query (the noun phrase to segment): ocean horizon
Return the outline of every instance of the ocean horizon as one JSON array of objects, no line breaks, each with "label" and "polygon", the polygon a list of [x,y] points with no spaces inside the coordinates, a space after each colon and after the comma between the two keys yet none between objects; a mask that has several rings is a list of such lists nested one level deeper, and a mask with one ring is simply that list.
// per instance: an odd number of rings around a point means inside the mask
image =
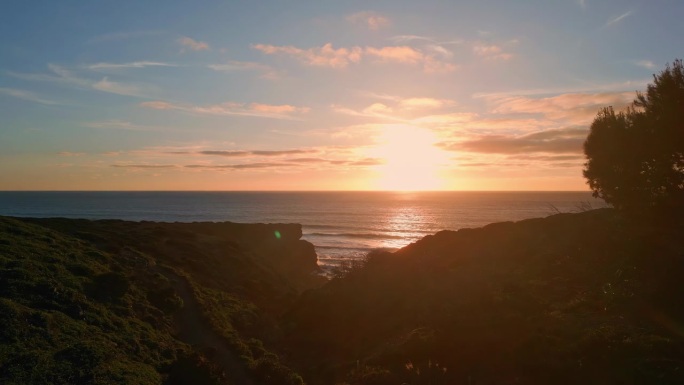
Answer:
[{"label": "ocean horizon", "polygon": [[186,222],[297,223],[302,225],[304,239],[314,244],[322,268],[329,271],[344,261],[362,258],[374,249],[397,249],[442,230],[480,227],[490,223],[542,217],[561,212],[575,212],[593,208],[605,207],[605,203],[591,196],[591,192],[579,191],[435,191],[413,192],[365,191],[0,191],[0,215],[8,216],[45,218],[52,217],[91,219],[116,219],[134,221]]}]

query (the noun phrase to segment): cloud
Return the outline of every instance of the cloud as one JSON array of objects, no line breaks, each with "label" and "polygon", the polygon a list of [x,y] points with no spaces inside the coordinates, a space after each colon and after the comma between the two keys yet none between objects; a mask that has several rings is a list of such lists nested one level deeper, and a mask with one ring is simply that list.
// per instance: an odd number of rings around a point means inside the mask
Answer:
[{"label": "cloud", "polygon": [[112,164],[111,167],[119,168],[142,169],[162,169],[177,168],[178,166],[177,165],[163,164]]},{"label": "cloud", "polygon": [[422,120],[431,115],[420,115],[429,112],[434,114],[434,111],[454,106],[455,102],[451,100],[422,97],[404,98],[388,95],[371,94],[367,94],[374,98],[383,100],[383,102],[376,102],[371,104],[364,108],[359,110],[337,105],[330,106],[335,112],[352,116],[379,118],[390,121],[408,123],[422,123],[427,122]]},{"label": "cloud", "polygon": [[365,54],[385,61],[393,61],[407,63],[416,63],[424,59],[424,55],[415,49],[408,46],[388,46],[380,48],[368,47],[365,50]]},{"label": "cloud", "polygon": [[148,131],[154,131],[164,129],[161,127],[147,126],[135,124],[131,123],[131,122],[113,119],[113,120],[98,121],[86,122],[82,124],[82,126],[91,128],[104,129],[135,130]]},{"label": "cloud", "polygon": [[289,105],[271,105],[256,103],[251,104],[230,102],[219,104],[203,106],[187,106],[174,104],[163,101],[151,101],[138,104],[142,107],[160,110],[175,110],[192,113],[212,115],[223,115],[228,116],[232,115],[239,116],[248,116],[269,118],[294,120],[299,119],[298,115],[304,114],[310,110],[308,107],[300,107]]},{"label": "cloud", "polygon": [[487,135],[458,142],[444,142],[439,145],[442,149],[453,151],[462,151],[493,154],[548,153],[581,153],[583,144],[586,139],[588,132],[587,128],[568,127],[570,128],[546,130],[520,136],[508,135]]},{"label": "cloud", "polygon": [[256,150],[248,151],[238,150],[234,151],[220,150],[205,150],[197,152],[198,154],[205,155],[211,155],[229,157],[242,157],[251,155],[271,157],[274,156],[278,156],[300,154],[306,154],[316,152],[315,150],[307,150],[296,149],[292,150]]},{"label": "cloud", "polygon": [[108,80],[108,77],[104,77],[99,81],[93,84],[92,83],[92,88],[100,91],[122,95],[127,96],[146,97],[142,89],[138,85],[120,83]]},{"label": "cloud", "polygon": [[265,151],[263,150],[259,150],[251,151],[251,154],[255,155],[264,156],[280,156],[285,155],[302,154],[306,154],[316,152],[315,150],[306,150],[297,149],[293,150],[269,150]]},{"label": "cloud", "polygon": [[186,48],[194,51],[198,51],[209,50],[210,47],[208,43],[195,40],[189,37],[182,37],[177,39],[177,43]]},{"label": "cloud", "polygon": [[11,88],[6,88],[0,87],[0,94],[3,94],[11,96],[15,98],[38,103],[46,105],[57,105],[61,103],[55,101],[43,98],[34,93],[29,91]]},{"label": "cloud", "polygon": [[589,123],[600,109],[607,106],[612,106],[617,109],[621,109],[630,104],[634,96],[633,92],[607,92],[603,93],[567,93],[551,97],[535,98],[524,96],[494,96],[486,97],[494,106],[492,112],[498,114],[536,114],[544,116],[550,119],[563,121],[575,124]]},{"label": "cloud", "polygon": [[635,63],[637,66],[642,67],[648,69],[653,69],[657,67],[655,63],[653,61],[647,60],[642,60]]},{"label": "cloud", "polygon": [[96,43],[112,41],[118,41],[149,36],[153,36],[160,35],[164,33],[163,31],[153,30],[144,30],[140,31],[135,31],[117,32],[100,35],[91,38],[86,42],[91,44]]},{"label": "cloud", "polygon": [[140,106],[148,108],[161,110],[170,109],[176,109],[178,108],[174,105],[170,103],[162,101],[151,101],[147,102],[143,102],[139,104]]},{"label": "cloud", "polygon": [[604,28],[606,28],[616,24],[626,18],[633,14],[633,11],[628,11],[618,16],[612,18],[608,20],[604,26]]},{"label": "cloud", "polygon": [[135,61],[137,62],[121,63],[109,63],[103,62],[87,65],[84,67],[88,69],[96,71],[99,70],[107,70],[130,69],[139,69],[149,67],[175,67],[178,65],[169,63],[148,61]]},{"label": "cloud", "polygon": [[319,66],[335,68],[345,68],[351,63],[358,63],[361,59],[362,51],[361,47],[343,48],[334,49],[331,43],[327,43],[321,47],[316,47],[304,50],[293,46],[277,46],[261,44],[254,45],[253,48],[270,55],[277,54],[283,54],[297,58],[305,64],[313,66]]},{"label": "cloud", "polygon": [[132,96],[145,98],[149,97],[148,93],[155,90],[154,87],[143,85],[110,81],[107,76],[97,81],[81,77],[77,75],[72,71],[61,66],[53,64],[48,64],[48,67],[53,74],[34,74],[16,73],[10,72],[9,74],[14,77],[26,80],[35,81],[51,82],[88,90],[88,89],[128,96]]},{"label": "cloud", "polygon": [[347,16],[347,20],[352,23],[357,24],[361,24],[365,26],[371,30],[378,30],[382,28],[386,27],[390,25],[389,19],[374,12],[368,11],[363,11]]},{"label": "cloud", "polygon": [[504,51],[502,47],[498,45],[479,42],[474,43],[472,48],[474,53],[479,57],[496,60],[503,60],[503,61],[511,59],[513,55]]},{"label": "cloud", "polygon": [[56,155],[68,157],[73,157],[86,155],[86,153],[82,152],[77,152],[64,151],[60,152]]},{"label": "cloud", "polygon": [[300,113],[304,113],[309,111],[311,109],[304,107],[297,107],[290,105],[271,105],[256,103],[251,103],[248,108],[253,111],[269,114],[281,114]]},{"label": "cloud", "polygon": [[418,109],[422,110],[429,109],[437,109],[441,108],[455,104],[455,102],[450,100],[429,98],[425,97],[416,97],[404,99],[399,101],[399,106],[405,109],[411,109],[409,110]]},{"label": "cloud", "polygon": [[303,49],[292,46],[278,46],[262,44],[253,45],[253,48],[269,55],[286,55],[297,59],[305,65],[327,67],[338,69],[343,69],[352,64],[360,63],[364,57],[383,63],[393,62],[417,65],[422,64],[425,73],[449,72],[456,69],[455,65],[444,61],[431,54],[427,54],[417,49],[407,46],[362,47],[358,46],[347,48],[334,48],[330,42],[320,47]]},{"label": "cloud", "polygon": [[206,151],[202,151],[198,152],[198,154],[205,155],[211,155],[227,157],[241,157],[250,155],[250,151],[236,151],[216,150],[204,150]]},{"label": "cloud", "polygon": [[291,158],[293,159],[288,159],[285,161],[296,163],[326,163],[330,162],[329,160],[321,158]]},{"label": "cloud", "polygon": [[622,92],[626,90],[634,90],[646,88],[652,79],[644,78],[645,79],[635,81],[631,80],[622,82],[602,83],[570,87],[539,88],[533,89],[521,89],[502,92],[486,93],[477,93],[473,94],[473,98],[491,99],[516,96],[535,96],[539,97],[552,94],[589,93],[603,93]]},{"label": "cloud", "polygon": [[577,2],[581,9],[585,10],[586,8],[586,1],[584,0],[577,0]]},{"label": "cloud", "polygon": [[259,63],[253,62],[231,61],[224,64],[213,64],[206,66],[214,71],[223,72],[252,71],[261,72],[260,78],[269,79],[273,80],[278,79],[281,77],[278,72],[269,66]]},{"label": "cloud", "polygon": [[233,170],[260,169],[283,167],[297,167],[297,164],[287,163],[276,163],[261,162],[257,163],[247,163],[239,164],[219,165],[197,164],[183,166],[186,168],[197,169],[205,169],[224,170],[228,169]]}]

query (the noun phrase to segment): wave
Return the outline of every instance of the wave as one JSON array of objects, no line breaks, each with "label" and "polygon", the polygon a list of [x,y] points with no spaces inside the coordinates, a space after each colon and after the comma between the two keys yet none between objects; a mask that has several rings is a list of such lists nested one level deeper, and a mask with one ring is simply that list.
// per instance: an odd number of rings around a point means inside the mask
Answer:
[{"label": "wave", "polygon": [[359,247],[337,246],[315,245],[316,250],[317,249],[326,250],[340,250],[359,251],[366,252],[375,249],[372,247]]},{"label": "wave", "polygon": [[330,237],[345,237],[350,238],[373,239],[406,239],[411,237],[385,234],[367,233],[320,233],[316,232],[312,233],[304,234],[304,236]]}]

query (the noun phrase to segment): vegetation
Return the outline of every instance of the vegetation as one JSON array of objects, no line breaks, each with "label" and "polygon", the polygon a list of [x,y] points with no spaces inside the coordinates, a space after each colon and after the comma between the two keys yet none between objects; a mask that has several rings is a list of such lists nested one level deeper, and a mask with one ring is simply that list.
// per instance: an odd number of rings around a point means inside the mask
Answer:
[{"label": "vegetation", "polygon": [[660,216],[666,215],[671,218],[681,217],[684,213],[684,67],[681,60],[677,60],[654,78],[654,83],[649,85],[645,93],[638,93],[634,103],[624,112],[615,112],[610,106],[600,111],[591,126],[590,132],[583,149],[587,157],[584,174],[595,196],[603,199],[617,208],[632,213],[654,213]]},{"label": "vegetation", "polygon": [[684,324],[684,313],[680,305],[684,290],[679,279],[684,274],[682,229],[649,227],[624,220],[615,210],[604,209],[511,223],[497,223],[478,229],[444,231],[428,237],[397,252],[372,254],[362,267],[357,266],[320,289],[305,293],[284,319],[288,344],[299,361],[298,367],[309,384],[559,384],[602,383],[676,384],[684,382],[684,336],[673,326]]},{"label": "vegetation", "polygon": [[[285,238],[277,244],[266,239],[275,231],[266,225],[206,224],[168,224],[52,219],[43,220],[0,218],[0,331],[0,384],[186,384],[250,383],[251,378],[267,379],[278,378],[279,384],[302,384],[301,380],[260,339],[271,340],[278,334],[274,319],[280,309],[292,301],[303,281],[290,282],[312,268],[304,255],[298,255],[299,271],[290,276],[278,272],[283,261],[269,264],[269,255],[278,250],[285,260],[302,248],[297,226],[280,230]],[[259,244],[258,250],[249,243]]]},{"label": "vegetation", "polygon": [[398,251],[373,253],[364,261],[346,266],[324,284],[312,272],[310,248],[299,241],[301,229],[294,225],[174,224],[143,222],[0,218],[0,384],[184,384],[307,384],[311,385],[520,384],[677,384],[684,383],[684,310],[681,306],[684,246],[683,228],[626,221],[619,210],[603,209],[434,234]]}]

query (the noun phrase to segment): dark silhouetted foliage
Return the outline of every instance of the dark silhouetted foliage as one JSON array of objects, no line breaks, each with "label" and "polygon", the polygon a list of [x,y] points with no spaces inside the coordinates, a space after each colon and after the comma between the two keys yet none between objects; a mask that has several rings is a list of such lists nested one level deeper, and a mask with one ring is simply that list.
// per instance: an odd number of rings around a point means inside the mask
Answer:
[{"label": "dark silhouetted foliage", "polygon": [[587,158],[584,173],[595,197],[600,197],[617,208],[633,214],[668,214],[671,218],[684,213],[684,68],[681,60],[677,60],[654,78],[654,82],[648,86],[646,93],[638,93],[634,102],[626,111],[617,113],[610,106],[600,111],[591,126],[590,133],[584,145],[584,151]]}]

